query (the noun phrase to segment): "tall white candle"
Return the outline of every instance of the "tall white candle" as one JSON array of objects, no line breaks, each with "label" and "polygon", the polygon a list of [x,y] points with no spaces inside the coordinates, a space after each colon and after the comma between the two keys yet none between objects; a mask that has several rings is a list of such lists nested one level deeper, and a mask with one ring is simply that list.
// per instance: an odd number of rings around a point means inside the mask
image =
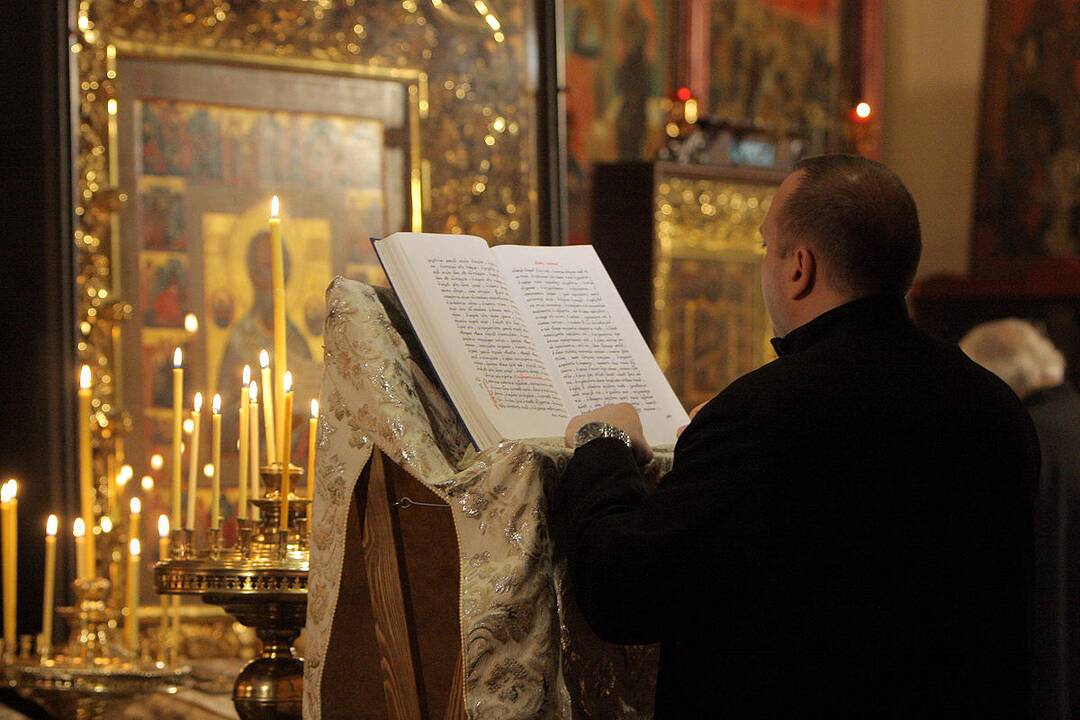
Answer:
[{"label": "tall white candle", "polygon": [[174,367],[173,371],[172,446],[171,486],[172,504],[171,525],[176,528],[181,528],[182,463],[183,407],[183,380],[182,351],[178,346],[174,352],[173,361]]},{"label": "tall white candle", "polygon": [[129,508],[130,512],[129,519],[129,538],[141,539],[141,499],[138,497],[132,497],[129,502]]},{"label": "tall white candle", "polygon": [[46,657],[50,656],[53,631],[53,621],[55,585],[56,551],[56,537],[58,530],[58,517],[52,513],[47,519],[44,585],[42,615],[43,621],[41,641],[39,649],[42,656]]},{"label": "tall white candle", "polygon": [[138,642],[139,626],[138,615],[139,599],[141,542],[136,537],[129,540],[129,547],[127,579],[126,608],[128,612],[124,628],[127,647],[137,658],[138,652]]},{"label": "tall white candle", "polygon": [[[80,511],[88,530],[96,525],[94,509],[93,459],[91,449],[91,373],[89,365],[83,365],[80,374],[80,383],[78,395],[79,411],[79,431]],[[83,549],[87,556],[85,562],[86,571],[92,576],[96,573],[96,561],[95,538],[89,531],[84,541]]]},{"label": "tall white candle", "polygon": [[86,530],[85,522],[82,517],[77,517],[73,523],[73,534],[75,546],[77,573],[77,579],[83,580],[88,578],[86,567],[85,538]]},{"label": "tall white candle", "polygon": [[260,362],[262,399],[264,429],[267,448],[266,452],[268,465],[274,464],[277,460],[277,435],[275,431],[275,422],[281,419],[275,417],[274,393],[272,387],[269,353],[264,349],[259,354]]},{"label": "tall white candle", "polygon": [[245,364],[242,377],[243,383],[240,395],[239,412],[238,473],[238,508],[237,515],[239,519],[247,519],[247,493],[249,452],[248,447],[249,441],[248,418],[249,407],[248,390],[251,379],[251,367]]},{"label": "tall white candle", "polygon": [[[252,500],[259,498],[258,488],[259,468],[259,431],[258,398],[258,385],[253,380],[249,388],[250,403],[249,408],[249,430],[250,434],[249,449],[250,454],[249,463],[249,492]],[[251,511],[251,519],[258,519],[259,515],[258,507],[254,507]]]},{"label": "tall white candle", "polygon": [[193,427],[191,438],[191,448],[189,456],[189,475],[186,523],[187,530],[194,530],[195,526],[196,501],[197,493],[197,480],[200,468],[199,461],[199,445],[202,403],[202,393],[196,393],[194,398],[192,415]]},{"label": "tall white candle", "polygon": [[0,487],[0,519],[2,519],[2,530],[3,552],[2,556],[3,618],[3,634],[6,652],[13,654],[17,652],[16,608],[17,598],[17,482],[11,478]]},{"label": "tall white candle", "polygon": [[[280,205],[278,197],[274,195],[271,202],[271,214],[269,225],[271,252],[274,352],[274,379],[273,392],[264,384],[264,403],[274,404],[277,433],[280,433],[284,400],[284,375],[287,369],[287,326],[285,302],[284,249],[281,230]],[[268,447],[275,447],[281,443],[280,437],[268,433],[267,438]]]},{"label": "tall white candle", "polygon": [[212,402],[212,412],[211,421],[212,425],[211,454],[211,463],[213,467],[213,474],[211,480],[212,489],[211,500],[211,528],[219,529],[221,520],[220,513],[220,497],[221,433],[221,394],[214,394]]}]

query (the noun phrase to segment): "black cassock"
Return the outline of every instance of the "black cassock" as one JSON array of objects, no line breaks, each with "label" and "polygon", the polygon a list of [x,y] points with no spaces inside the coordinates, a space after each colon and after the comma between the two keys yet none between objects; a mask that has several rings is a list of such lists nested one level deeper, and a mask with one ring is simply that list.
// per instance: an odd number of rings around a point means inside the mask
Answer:
[{"label": "black cassock", "polygon": [[900,297],[872,297],[840,306],[774,342],[780,358],[732,383],[699,412],[676,445],[673,470],[647,495],[631,452],[616,439],[596,439],[576,451],[553,498],[552,529],[558,552],[567,556],[578,603],[593,629],[604,639],[620,643],[662,643],[657,699],[657,718],[835,717],[890,718],[954,717],[1017,718],[1027,715],[1027,615],[1032,573],[1032,505],[1039,466],[1039,448],[1030,418],[1009,388],[960,352],[913,327]]},{"label": "black cassock", "polygon": [[1034,392],[1023,400],[1035,423],[1042,451],[1042,465],[1035,505],[1035,620],[1032,631],[1035,654],[1033,666],[1033,716],[1038,720],[1064,720],[1080,716],[1080,397],[1071,386],[1063,385]]}]

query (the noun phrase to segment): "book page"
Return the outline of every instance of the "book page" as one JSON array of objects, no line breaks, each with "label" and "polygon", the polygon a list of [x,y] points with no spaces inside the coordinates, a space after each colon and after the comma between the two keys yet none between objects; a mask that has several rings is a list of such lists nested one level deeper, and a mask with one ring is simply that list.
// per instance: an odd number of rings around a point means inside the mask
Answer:
[{"label": "book page", "polygon": [[[570,413],[552,370],[542,353],[543,347],[533,336],[485,242],[475,237],[398,233],[378,242],[392,247],[395,261],[385,265],[399,297],[448,394],[481,449],[505,438],[561,436]],[[395,262],[403,266],[397,273],[391,267]],[[408,277],[408,288],[400,287]]]},{"label": "book page", "polygon": [[633,403],[641,416],[647,440],[654,445],[674,443],[676,427],[688,422],[687,415],[660,370],[594,250],[589,246],[565,247],[538,247],[500,246],[492,250],[505,274],[511,279],[520,304],[531,314],[531,324],[545,345],[558,372],[574,415],[605,405],[622,402]]},{"label": "book page", "polygon": [[462,341],[462,345],[476,372],[475,381],[496,409],[535,411],[566,418],[566,408],[540,355],[519,310],[515,305],[508,287],[491,258],[482,258],[437,255],[426,258],[427,265]]}]

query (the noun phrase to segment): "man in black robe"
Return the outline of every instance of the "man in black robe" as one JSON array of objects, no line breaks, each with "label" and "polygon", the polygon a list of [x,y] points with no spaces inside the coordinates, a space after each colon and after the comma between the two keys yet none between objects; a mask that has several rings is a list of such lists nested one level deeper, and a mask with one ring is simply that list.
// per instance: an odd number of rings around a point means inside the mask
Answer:
[{"label": "man in black robe", "polygon": [[1032,719],[1037,720],[1066,720],[1080,716],[1080,580],[1080,396],[1066,380],[1064,355],[1030,323],[1012,317],[977,325],[960,340],[960,348],[974,360],[996,374],[1013,389],[1031,414],[1041,446],[1042,464],[1034,508],[1035,569],[1034,597],[1031,630],[1032,668]]},{"label": "man in black robe", "polygon": [[1029,417],[1010,388],[959,351],[913,328],[904,305],[922,245],[914,201],[897,177],[881,165],[857,156],[825,156],[804,161],[780,186],[761,229],[766,249],[761,284],[777,338],[778,359],[737,380],[699,410],[678,440],[673,468],[651,495],[644,490],[638,464],[649,456],[634,408],[618,404],[576,417],[567,428],[567,442],[577,448],[553,500],[552,530],[558,552],[566,555],[577,602],[592,628],[608,642],[662,644],[656,708],[657,718],[831,718],[1024,717],[1027,702],[1025,606],[1031,573],[1031,504],[1039,466],[1038,444]]}]

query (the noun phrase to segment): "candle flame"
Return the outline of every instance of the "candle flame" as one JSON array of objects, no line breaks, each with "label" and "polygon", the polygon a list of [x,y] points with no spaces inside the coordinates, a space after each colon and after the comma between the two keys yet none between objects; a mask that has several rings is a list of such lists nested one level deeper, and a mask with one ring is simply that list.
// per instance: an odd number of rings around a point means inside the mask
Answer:
[{"label": "candle flame", "polygon": [[0,502],[7,503],[14,499],[15,495],[15,490],[16,484],[14,479],[9,479],[0,486]]},{"label": "candle flame", "polygon": [[110,98],[107,103],[107,110],[108,114],[113,116],[117,115],[118,110],[118,106],[116,98]]},{"label": "candle flame", "polygon": [[206,463],[203,468],[203,473],[206,478],[212,478],[215,472],[214,464],[210,463]]},{"label": "candle flame", "polygon": [[193,403],[193,410],[195,414],[200,413],[202,408],[203,402],[203,397],[201,392],[196,392]]},{"label": "candle flame", "polygon": [[249,397],[251,402],[256,402],[258,399],[258,385],[256,381],[252,381],[249,386]]},{"label": "candle flame", "polygon": [[242,373],[242,386],[246,387],[250,384],[251,380],[251,370],[250,365],[244,365]]},{"label": "candle flame", "polygon": [[141,502],[140,498],[136,497],[131,497],[129,505],[131,514],[141,514]]},{"label": "candle flame", "polygon": [[189,435],[193,432],[194,428],[194,423],[193,419],[189,417],[185,419],[182,424],[182,429],[185,434]]},{"label": "candle flame", "polygon": [[140,483],[143,490],[145,491],[149,491],[153,490],[155,484],[152,476],[148,475],[144,475],[141,479]]},{"label": "candle flame", "polygon": [[286,371],[283,375],[283,384],[285,392],[291,392],[293,388],[293,377],[291,371]]},{"label": "candle flame", "polygon": [[317,418],[319,413],[319,404],[318,400],[313,398],[311,401],[311,418]]},{"label": "candle flame", "polygon": [[158,520],[158,533],[161,538],[169,537],[170,527],[168,516],[164,514],[160,514]]},{"label": "candle flame", "polygon": [[134,557],[138,557],[141,553],[141,545],[140,540],[136,538],[132,538],[129,543],[129,554]]},{"label": "candle flame", "polygon": [[259,354],[259,363],[261,368],[268,368],[270,363],[268,350],[262,349]]},{"label": "candle flame", "polygon": [[86,528],[84,518],[79,517],[74,520],[73,527],[73,535],[77,538],[81,538],[85,536]]},{"label": "candle flame", "polygon": [[156,471],[162,469],[164,461],[162,454],[156,453],[151,456],[150,460],[150,464],[151,468]]},{"label": "candle flame", "polygon": [[117,475],[116,480],[117,485],[122,488],[126,485],[128,481],[132,479],[134,475],[134,470],[130,464],[123,464],[121,467]]},{"label": "candle flame", "polygon": [[48,516],[46,529],[47,535],[55,537],[58,531],[58,518],[55,514],[51,514]]},{"label": "candle flame", "polygon": [[89,389],[91,386],[91,370],[89,365],[83,365],[80,372],[80,389]]},{"label": "candle flame", "polygon": [[113,530],[113,523],[110,516],[106,515],[101,518],[99,524],[102,532],[108,534]]},{"label": "candle flame", "polygon": [[278,196],[274,195],[271,200],[271,205],[270,214],[271,218],[275,219],[279,217],[280,209],[280,202]]},{"label": "candle flame", "polygon": [[182,367],[183,359],[183,355],[181,347],[176,347],[174,351],[173,358],[173,366],[178,369]]},{"label": "candle flame", "polygon": [[212,402],[212,413],[216,415],[221,413],[221,395],[216,393],[213,397]]},{"label": "candle flame", "polygon": [[191,334],[198,332],[199,326],[199,322],[197,316],[193,313],[187,313],[184,318],[184,327],[187,332]]}]

